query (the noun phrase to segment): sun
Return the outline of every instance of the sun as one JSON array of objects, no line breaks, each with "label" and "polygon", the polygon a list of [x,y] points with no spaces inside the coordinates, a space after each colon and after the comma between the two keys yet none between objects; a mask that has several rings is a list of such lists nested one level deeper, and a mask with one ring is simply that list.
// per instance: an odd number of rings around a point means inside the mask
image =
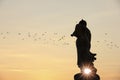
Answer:
[{"label": "sun", "polygon": [[88,75],[89,73],[90,75],[91,71],[89,68],[85,68],[84,71],[84,73]]}]

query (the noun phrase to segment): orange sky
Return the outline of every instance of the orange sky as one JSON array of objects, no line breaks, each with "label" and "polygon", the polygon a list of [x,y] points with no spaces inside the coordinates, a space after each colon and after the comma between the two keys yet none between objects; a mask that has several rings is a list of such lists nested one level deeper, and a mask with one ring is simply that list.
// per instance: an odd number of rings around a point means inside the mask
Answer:
[{"label": "orange sky", "polygon": [[0,3],[0,80],[72,80],[75,73],[80,72],[76,64],[76,55],[75,38],[70,37],[70,35],[74,30],[75,26],[82,18],[86,20],[88,24],[88,28],[92,31],[92,46],[91,51],[97,54],[97,60],[95,61],[95,65],[98,70],[98,74],[101,76],[101,80],[120,80],[120,62],[119,64],[120,58],[120,39],[119,35],[120,25],[120,10],[119,1],[115,0],[102,0],[98,1],[94,0],[93,1],[83,0],[85,1],[79,0],[74,1],[62,0],[57,1],[55,0],[48,1],[50,0],[41,1],[43,0],[18,0],[20,1],[12,0],[1,0]]}]

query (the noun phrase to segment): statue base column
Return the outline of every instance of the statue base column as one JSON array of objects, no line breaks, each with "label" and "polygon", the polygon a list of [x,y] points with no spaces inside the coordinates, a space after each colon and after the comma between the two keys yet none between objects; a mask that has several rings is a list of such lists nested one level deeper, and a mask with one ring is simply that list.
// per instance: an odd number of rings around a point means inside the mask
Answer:
[{"label": "statue base column", "polygon": [[83,73],[78,73],[74,75],[74,80],[100,80],[100,78],[98,74],[95,74],[91,76],[87,76],[82,74]]}]

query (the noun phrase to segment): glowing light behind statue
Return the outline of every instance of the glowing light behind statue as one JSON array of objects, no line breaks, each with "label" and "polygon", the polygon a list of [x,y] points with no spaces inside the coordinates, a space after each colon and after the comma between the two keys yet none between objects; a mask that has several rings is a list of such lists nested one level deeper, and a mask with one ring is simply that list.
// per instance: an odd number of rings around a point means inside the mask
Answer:
[{"label": "glowing light behind statue", "polygon": [[89,78],[94,76],[95,74],[94,69],[91,65],[87,64],[83,66],[81,74],[82,73],[83,73],[82,76],[86,78]]},{"label": "glowing light behind statue", "polygon": [[84,69],[84,74],[89,75],[91,73],[91,69],[87,68]]}]

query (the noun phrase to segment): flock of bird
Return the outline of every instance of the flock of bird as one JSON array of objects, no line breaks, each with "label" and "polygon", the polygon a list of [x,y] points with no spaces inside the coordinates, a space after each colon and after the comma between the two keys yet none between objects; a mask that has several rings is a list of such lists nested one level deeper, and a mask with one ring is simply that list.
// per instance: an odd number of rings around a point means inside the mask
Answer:
[{"label": "flock of bird", "polygon": [[[100,40],[96,41],[98,46],[101,44],[103,44],[109,48],[110,49],[115,48],[119,48],[119,45],[112,41],[105,39],[102,40],[104,41],[98,41]],[[103,34],[106,36],[108,36],[108,33]]]},{"label": "flock of bird", "polygon": [[[23,41],[27,40],[31,40],[37,42],[38,41],[42,44],[46,44],[46,45],[48,44],[57,45],[55,46],[64,45],[66,46],[75,45],[75,39],[70,41],[70,39],[72,39],[70,36],[62,35],[58,33],[53,32],[55,33],[41,32],[34,33],[30,32],[25,33],[19,32],[18,33],[14,33],[14,34],[16,37],[17,38]],[[104,44],[104,46],[107,46],[109,48],[119,48],[119,45],[113,42],[114,41],[109,41],[106,39],[105,39],[102,41],[99,40],[93,43],[95,43],[95,46],[99,46],[100,44]],[[13,35],[11,32],[2,32],[1,31],[0,36],[1,41],[3,38],[3,40],[8,39],[13,37],[11,37],[8,38],[8,36]],[[103,34],[106,36],[109,34],[107,33]]]},{"label": "flock of bird", "polygon": [[1,32],[0,35],[0,39],[4,39],[3,40],[11,38],[8,36],[13,35],[15,35],[17,39],[18,37],[18,39],[23,41],[27,40],[31,40],[36,42],[40,41],[38,42],[41,42],[41,44],[46,44],[61,45],[66,45],[66,46],[71,44],[69,43],[71,42],[67,41],[67,37],[65,35],[61,35],[57,33],[52,33],[44,32],[40,32],[34,33],[30,32],[24,33],[20,32],[12,34],[11,32],[3,32],[5,33]]}]

